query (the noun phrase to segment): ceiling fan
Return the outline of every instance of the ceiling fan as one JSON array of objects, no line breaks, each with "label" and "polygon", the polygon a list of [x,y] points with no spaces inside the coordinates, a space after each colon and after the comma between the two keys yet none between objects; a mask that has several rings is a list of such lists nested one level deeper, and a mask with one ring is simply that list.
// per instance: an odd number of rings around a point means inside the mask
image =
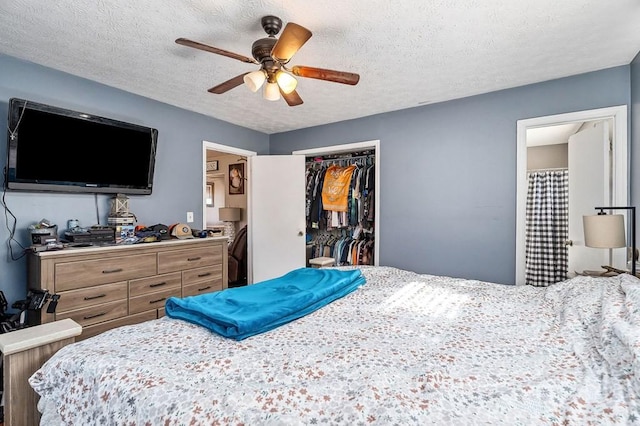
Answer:
[{"label": "ceiling fan", "polygon": [[259,70],[241,74],[207,90],[211,93],[222,94],[244,83],[254,93],[264,85],[263,97],[268,100],[279,100],[281,95],[290,107],[304,103],[296,91],[297,81],[294,76],[316,79],[351,85],[356,85],[359,80],[359,75],[355,73],[298,65],[288,68],[287,65],[295,53],[308,41],[312,34],[308,29],[292,22],[287,23],[280,37],[276,37],[282,27],[282,20],[276,16],[268,15],[261,18],[261,26],[269,36],[255,41],[252,46],[252,58],[184,38],[179,38],[174,41],[178,44],[187,46],[239,60],[243,62],[260,65]]}]

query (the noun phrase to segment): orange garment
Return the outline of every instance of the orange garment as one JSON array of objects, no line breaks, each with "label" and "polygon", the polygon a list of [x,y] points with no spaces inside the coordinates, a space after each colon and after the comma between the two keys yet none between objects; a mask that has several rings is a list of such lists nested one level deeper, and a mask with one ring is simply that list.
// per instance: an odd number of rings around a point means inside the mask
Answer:
[{"label": "orange garment", "polygon": [[348,212],[348,197],[352,174],[356,167],[355,165],[344,167],[334,165],[327,168],[324,179],[322,191],[322,197],[323,209],[333,211],[344,212]]}]

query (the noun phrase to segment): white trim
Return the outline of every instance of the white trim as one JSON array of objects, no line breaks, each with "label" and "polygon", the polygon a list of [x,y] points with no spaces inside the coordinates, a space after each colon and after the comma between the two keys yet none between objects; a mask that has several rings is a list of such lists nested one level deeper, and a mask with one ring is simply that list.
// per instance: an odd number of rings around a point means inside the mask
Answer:
[{"label": "white trim", "polygon": [[374,257],[374,264],[378,267],[380,259],[379,255],[381,229],[380,231],[380,182],[380,140],[371,140],[367,141],[330,146],[301,150],[293,151],[292,155],[303,155],[307,156],[329,154],[336,154],[340,153],[360,150],[373,149],[375,153],[375,167],[374,174],[375,184],[374,197],[375,219]]},{"label": "white trim", "polygon": [[627,105],[610,107],[520,120],[517,121],[517,180],[516,221],[516,233],[515,250],[516,254],[515,283],[519,285],[524,285],[525,279],[525,231],[527,179],[526,180],[527,159],[526,132],[528,128],[533,128],[561,124],[565,124],[578,121],[613,120],[613,144],[614,152],[613,167],[614,171],[613,184],[613,205],[626,206],[629,198],[628,171],[628,159],[627,152],[628,148],[627,131]]},{"label": "white trim", "polygon": [[348,152],[363,149],[363,150],[368,149],[374,148],[376,151],[376,155],[378,154],[379,146],[379,140],[372,140],[368,141],[344,144],[322,147],[300,150],[293,151],[292,154],[297,155],[303,155],[307,156],[312,155],[332,154],[335,153]]}]

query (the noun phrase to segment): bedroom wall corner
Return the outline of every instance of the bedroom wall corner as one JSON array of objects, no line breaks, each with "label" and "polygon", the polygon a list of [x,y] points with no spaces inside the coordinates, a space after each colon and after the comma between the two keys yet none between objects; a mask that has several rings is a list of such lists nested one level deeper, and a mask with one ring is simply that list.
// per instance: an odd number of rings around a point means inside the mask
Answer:
[{"label": "bedroom wall corner", "polygon": [[[289,154],[293,151],[365,140],[380,139],[380,150],[383,157],[380,173],[380,264],[426,273],[513,284],[515,275],[516,203],[516,122],[521,119],[620,105],[629,105],[629,64],[593,72],[485,94],[285,133],[270,135],[270,154]],[[640,162],[636,155],[633,165]]]},{"label": "bedroom wall corner", "polygon": [[[187,210],[195,212],[194,223],[203,224],[203,175],[202,140],[215,140],[227,145],[266,154],[270,148],[268,135],[75,76],[5,55],[0,54],[0,134],[6,135],[8,104],[9,98],[16,97],[157,128],[159,132],[153,192],[150,196],[130,196],[129,206],[139,223],[149,225],[160,223],[169,224],[184,221]],[[7,192],[5,196],[6,205],[17,218],[15,240],[25,247],[29,246],[28,226],[45,218],[58,225],[60,232],[65,230],[68,218],[78,218],[82,227],[98,223],[105,224],[112,196],[87,194]],[[10,235],[4,223],[0,228],[0,270],[0,288],[5,294],[10,305],[26,296],[27,268],[25,258],[11,260],[21,255],[21,248],[16,242],[12,242],[14,254],[10,255],[7,245]],[[91,151],[77,153],[73,161],[94,161],[100,150],[109,147],[92,147]],[[69,163],[67,153],[54,151],[49,154],[63,167]],[[3,167],[6,160],[6,136],[0,136],[0,155]],[[123,167],[135,167],[133,161]]]},{"label": "bedroom wall corner", "polygon": [[[640,52],[638,52],[630,66],[630,122],[629,153],[630,163],[629,167],[630,175],[630,205],[634,205],[637,207],[640,200],[640,185],[635,184],[638,180],[639,173],[636,167],[640,167]],[[640,230],[636,229],[636,240],[640,234]]]}]

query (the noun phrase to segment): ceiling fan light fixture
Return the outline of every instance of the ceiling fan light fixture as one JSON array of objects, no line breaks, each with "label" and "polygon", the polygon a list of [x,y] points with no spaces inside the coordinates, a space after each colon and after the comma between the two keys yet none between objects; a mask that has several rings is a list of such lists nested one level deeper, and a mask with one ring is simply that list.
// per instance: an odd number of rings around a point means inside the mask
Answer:
[{"label": "ceiling fan light fixture", "polygon": [[264,87],[264,90],[263,95],[264,99],[272,101],[278,101],[280,98],[280,89],[277,83],[273,82],[274,83],[266,83]]},{"label": "ceiling fan light fixture", "polygon": [[266,73],[262,70],[256,70],[245,75],[243,78],[245,84],[251,91],[255,93],[264,83],[266,79]]},{"label": "ceiling fan light fixture", "polygon": [[223,56],[243,62],[258,65],[261,69],[250,72],[244,72],[207,90],[210,93],[219,95],[244,84],[254,93],[262,88],[264,99],[276,101],[282,97],[290,107],[304,104],[296,90],[297,86],[297,77],[309,78],[331,82],[353,85],[358,83],[360,76],[355,73],[298,65],[288,68],[284,67],[296,53],[309,39],[312,35],[311,31],[297,24],[290,22],[285,26],[280,36],[276,38],[282,27],[282,19],[272,15],[266,15],[261,20],[261,24],[268,37],[264,37],[254,41],[251,51],[252,57],[245,56],[220,48],[184,38],[179,38],[174,41],[178,44]]},{"label": "ceiling fan light fixture", "polygon": [[286,72],[279,70],[276,74],[276,79],[277,83],[280,88],[285,94],[289,94],[295,90],[297,85],[297,80],[293,76]]}]

